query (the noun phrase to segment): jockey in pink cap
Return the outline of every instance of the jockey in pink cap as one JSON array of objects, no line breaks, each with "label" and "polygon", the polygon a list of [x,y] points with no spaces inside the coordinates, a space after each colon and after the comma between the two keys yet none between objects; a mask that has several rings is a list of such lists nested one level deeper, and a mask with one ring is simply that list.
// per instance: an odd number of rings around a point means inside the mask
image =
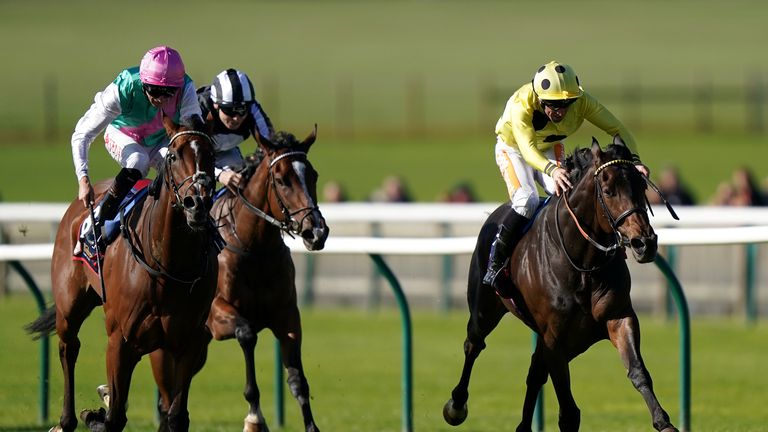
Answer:
[{"label": "jockey in pink cap", "polygon": [[[141,61],[140,66],[128,68],[119,73],[116,79],[94,97],[94,103],[78,122],[71,140],[73,159],[79,184],[78,198],[86,207],[93,202],[94,194],[88,174],[88,151],[93,140],[103,131],[107,151],[122,167],[108,191],[94,210],[99,224],[115,217],[119,204],[137,180],[146,176],[151,166],[157,166],[164,160],[162,149],[169,144],[162,121],[163,114],[170,117],[177,123],[185,123],[199,129],[203,123],[193,81],[185,72],[185,67],[180,55],[175,49],[165,46],[158,46],[148,51]],[[81,237],[91,229],[86,222],[81,231]]]},{"label": "jockey in pink cap", "polygon": [[170,47],[161,46],[152,49],[147,52],[141,61],[139,74],[141,82],[151,85],[170,87],[182,87],[184,83],[185,71],[185,66],[178,52]]}]

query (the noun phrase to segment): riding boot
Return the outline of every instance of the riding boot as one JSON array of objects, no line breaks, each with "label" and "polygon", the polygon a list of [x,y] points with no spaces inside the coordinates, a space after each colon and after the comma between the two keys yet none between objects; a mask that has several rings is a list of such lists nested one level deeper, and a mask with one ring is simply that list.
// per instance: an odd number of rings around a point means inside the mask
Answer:
[{"label": "riding boot", "polygon": [[133,186],[142,177],[141,173],[138,169],[130,168],[122,168],[116,177],[114,181],[94,211],[98,210],[97,225],[103,225],[104,221],[113,219],[116,215],[120,204]]},{"label": "riding boot", "polygon": [[[106,247],[101,228],[106,221],[113,219],[116,215],[122,201],[137,181],[142,178],[142,174],[138,169],[130,168],[122,168],[116,177],[113,183],[104,195],[99,203],[94,209],[94,213],[96,220],[96,229],[98,238],[94,239],[99,251],[102,255]],[[91,231],[85,233],[86,238],[91,235]]]},{"label": "riding boot", "polygon": [[523,229],[529,221],[529,219],[521,215],[512,209],[504,218],[499,225],[497,234],[491,246],[487,270],[482,282],[499,290],[500,276],[504,269],[504,264],[511,255],[514,248],[521,234]]}]

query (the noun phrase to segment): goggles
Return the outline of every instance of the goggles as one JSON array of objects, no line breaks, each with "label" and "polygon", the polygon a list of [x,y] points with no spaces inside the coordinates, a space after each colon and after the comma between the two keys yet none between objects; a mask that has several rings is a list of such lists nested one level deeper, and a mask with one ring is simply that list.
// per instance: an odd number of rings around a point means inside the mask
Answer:
[{"label": "goggles", "polygon": [[148,84],[144,83],[143,86],[145,92],[150,96],[154,98],[167,97],[173,97],[178,90],[178,87],[161,86],[157,85]]},{"label": "goggles", "polygon": [[230,117],[234,117],[237,116],[242,117],[246,115],[249,111],[249,104],[239,104],[237,105],[219,105],[219,109],[226,115]]},{"label": "goggles", "polygon": [[555,109],[563,108],[567,108],[577,100],[575,97],[570,99],[558,100],[541,100],[541,105],[544,107],[549,107]]}]

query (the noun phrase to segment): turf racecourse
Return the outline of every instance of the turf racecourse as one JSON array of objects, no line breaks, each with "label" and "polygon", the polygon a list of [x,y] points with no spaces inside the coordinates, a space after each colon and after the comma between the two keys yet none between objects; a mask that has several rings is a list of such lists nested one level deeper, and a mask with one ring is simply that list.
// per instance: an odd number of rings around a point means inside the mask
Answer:
[{"label": "turf racecourse", "polygon": [[[303,310],[304,338],[304,362],[311,388],[316,421],[323,431],[401,431],[401,337],[399,313],[391,308],[374,311],[335,308]],[[418,309],[413,312],[414,344],[414,429],[420,431],[488,431],[511,430],[519,420],[531,342],[530,333],[516,320],[506,317],[488,340],[488,348],[477,362],[470,391],[470,414],[465,424],[455,429],[445,424],[440,411],[460,373],[466,312],[460,309],[446,314]],[[768,326],[746,327],[740,320],[718,319],[693,321],[692,429],[702,431],[764,431],[768,418],[764,406],[768,377],[761,371],[768,362],[768,351],[756,348],[768,339]],[[582,431],[651,431],[650,418],[640,396],[632,387],[611,344],[603,341],[571,363],[573,392],[582,412]],[[0,432],[38,430],[38,344],[30,340],[20,327],[38,314],[30,296],[18,294],[0,299],[0,371]],[[194,381],[190,400],[191,426],[194,431],[240,431],[247,406],[242,398],[243,381],[241,353],[235,341],[211,343],[207,365]],[[652,317],[641,317],[644,358],[653,376],[656,393],[676,424],[679,419],[679,360],[677,323]],[[104,381],[104,355],[105,343],[102,313],[96,309],[80,333],[83,344],[77,370],[77,410],[98,405],[95,387]],[[142,361],[135,371],[131,391],[128,431],[153,431],[154,389],[147,360]],[[257,353],[257,373],[261,386],[264,412],[274,427],[275,415],[273,394],[274,344],[271,334],[262,332]],[[57,419],[61,408],[62,380],[53,337],[51,349],[51,382],[50,411],[51,423]],[[286,389],[286,431],[301,431],[303,425],[296,405]],[[555,429],[557,408],[550,383],[545,388],[546,431]]]}]

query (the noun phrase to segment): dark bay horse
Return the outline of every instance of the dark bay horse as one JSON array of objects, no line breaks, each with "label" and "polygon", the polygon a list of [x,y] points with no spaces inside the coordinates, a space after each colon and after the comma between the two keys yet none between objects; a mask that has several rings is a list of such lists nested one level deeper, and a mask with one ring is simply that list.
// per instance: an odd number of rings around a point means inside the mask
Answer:
[{"label": "dark bay horse", "polygon": [[[123,218],[123,236],[110,245],[105,252],[102,270],[108,299],[103,305],[108,340],[106,357],[108,382],[111,399],[107,412],[86,410],[80,415],[92,431],[121,431],[127,423],[126,406],[133,370],[142,356],[160,348],[172,354],[172,401],[169,418],[171,430],[186,431],[189,427],[187,404],[189,387],[194,373],[204,361],[209,338],[205,324],[215,290],[218,271],[216,260],[218,250],[214,240],[218,236],[209,216],[213,190],[214,153],[211,138],[204,133],[177,126],[167,116],[163,120],[170,141],[167,154],[147,197]],[[92,310],[102,304],[99,276],[72,256],[73,247],[78,240],[79,226],[89,213],[77,199],[68,208],[59,225],[52,258],[52,287],[55,304],[27,328],[40,334],[56,330],[59,337],[59,354],[64,375],[64,400],[60,423],[51,430],[73,432],[78,422],[75,413],[75,365],[81,344],[78,335],[81,326]],[[102,183],[96,189],[102,192],[110,185]]]},{"label": "dark bay horse", "polygon": [[651,377],[640,354],[640,328],[630,297],[630,276],[623,251],[628,247],[639,263],[653,262],[657,249],[657,237],[649,223],[645,198],[646,180],[632,164],[630,151],[618,139],[603,152],[595,139],[590,149],[579,149],[565,162],[575,188],[548,203],[518,244],[507,266],[511,279],[503,297],[482,283],[491,244],[498,223],[510,207],[505,203],[492,213],[480,232],[469,270],[467,295],[470,313],[464,345],[465,360],[460,380],[443,410],[444,419],[453,426],[463,423],[467,415],[468,387],[473,364],[485,346],[485,339],[495,328],[504,314],[510,311],[537,333],[538,337],[528,372],[522,418],[516,431],[530,431],[538,392],[550,376],[560,407],[559,426],[561,431],[578,431],[580,423],[580,412],[570,390],[569,362],[599,340],[608,339],[617,349],[631,382],[642,396],[651,414],[654,428],[666,432],[677,431],[655,396]]},{"label": "dark bay horse", "polygon": [[[260,393],[256,380],[254,357],[258,331],[269,328],[279,341],[283,362],[288,374],[287,380],[290,390],[300,405],[306,431],[319,431],[312,416],[308,383],[303,370],[301,355],[301,325],[295,283],[295,271],[289,248],[284,244],[283,235],[300,236],[308,250],[322,250],[329,230],[318,206],[316,190],[318,175],[306,155],[316,138],[316,129],[300,143],[291,133],[278,132],[270,139],[256,135],[262,155],[249,156],[243,174],[247,184],[235,193],[229,191],[215,202],[211,213],[227,245],[219,256],[218,289],[212,304],[207,326],[216,340],[236,338],[244,353],[246,381],[244,395],[250,408],[244,422],[244,431],[269,431],[260,407]],[[153,366],[156,375],[162,375],[163,362],[153,354]]]}]

